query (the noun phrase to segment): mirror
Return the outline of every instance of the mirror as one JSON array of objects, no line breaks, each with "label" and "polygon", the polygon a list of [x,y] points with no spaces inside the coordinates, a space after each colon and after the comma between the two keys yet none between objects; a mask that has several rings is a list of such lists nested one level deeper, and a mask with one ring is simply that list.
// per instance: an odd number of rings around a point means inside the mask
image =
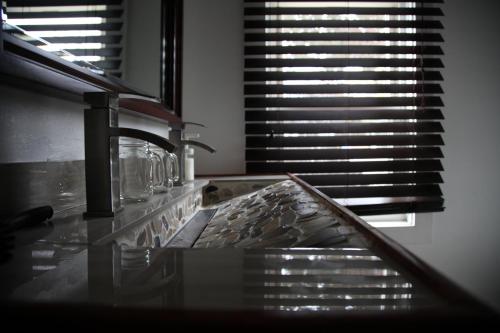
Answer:
[{"label": "mirror", "polygon": [[8,0],[2,3],[2,27],[3,32],[36,46],[61,58],[103,76],[121,79],[138,90],[161,99],[165,106],[180,116],[180,59],[182,19],[182,0],[74,0],[70,1],[54,0],[37,1],[33,0]]}]

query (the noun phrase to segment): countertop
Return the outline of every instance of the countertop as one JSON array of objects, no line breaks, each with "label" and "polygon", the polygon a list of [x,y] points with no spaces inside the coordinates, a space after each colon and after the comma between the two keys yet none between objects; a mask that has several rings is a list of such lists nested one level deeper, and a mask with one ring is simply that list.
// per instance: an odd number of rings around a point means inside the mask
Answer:
[{"label": "countertop", "polygon": [[[151,204],[126,212],[135,218],[82,222],[81,212],[72,211],[58,216],[49,224],[17,234],[16,246],[10,259],[0,265],[0,305],[11,322],[28,315],[32,316],[49,323],[48,311],[58,311],[60,323],[78,323],[86,328],[94,319],[115,326],[118,321],[123,325],[152,326],[164,326],[169,319],[172,323],[202,327],[207,324],[219,327],[237,325],[246,322],[249,326],[239,328],[243,331],[281,323],[292,330],[317,325],[329,327],[334,319],[337,326],[353,325],[360,316],[366,319],[363,325],[370,323],[388,325],[386,319],[393,318],[388,326],[404,328],[410,321],[416,325],[444,320],[448,323],[470,323],[476,320],[498,320],[488,310],[471,298],[447,294],[393,258],[382,248],[361,233],[355,233],[356,241],[327,248],[274,248],[256,249],[234,248],[167,248],[129,247],[106,239],[103,233],[110,228],[124,229],[129,225],[125,221],[138,221],[151,214]],[[191,184],[191,188],[180,189],[178,198],[197,187],[207,185],[207,180]],[[93,241],[91,235],[99,235]]]}]

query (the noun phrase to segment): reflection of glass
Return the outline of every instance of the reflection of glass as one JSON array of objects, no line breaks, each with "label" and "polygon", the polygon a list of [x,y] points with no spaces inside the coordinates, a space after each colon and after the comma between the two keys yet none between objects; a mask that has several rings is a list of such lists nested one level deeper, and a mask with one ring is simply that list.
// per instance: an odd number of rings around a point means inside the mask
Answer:
[{"label": "reflection of glass", "polygon": [[147,147],[144,141],[125,138],[120,138],[120,150],[119,154],[120,166],[120,183],[121,199],[129,201],[146,201],[153,193],[153,156],[151,152]]},{"label": "reflection of glass", "polygon": [[143,268],[149,266],[150,262],[150,250],[147,248],[140,248],[121,247],[121,270],[131,270]]},{"label": "reflection of glass", "polygon": [[174,183],[179,180],[179,166],[178,157],[174,154],[167,151],[157,146],[153,145],[149,145],[149,148],[152,153],[153,169],[153,183],[154,193],[160,193],[165,192],[172,188]]}]

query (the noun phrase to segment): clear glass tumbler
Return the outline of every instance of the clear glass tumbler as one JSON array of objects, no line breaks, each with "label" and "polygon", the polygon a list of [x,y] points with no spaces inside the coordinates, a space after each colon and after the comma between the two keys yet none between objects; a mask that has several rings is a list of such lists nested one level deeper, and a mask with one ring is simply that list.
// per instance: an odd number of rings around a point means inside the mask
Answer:
[{"label": "clear glass tumbler", "polygon": [[119,152],[120,170],[120,199],[127,201],[145,201],[149,199],[153,193],[153,156],[144,141],[140,140],[125,138],[120,138]]},{"label": "clear glass tumbler", "polygon": [[161,148],[157,146],[153,145],[149,145],[149,150],[151,151],[153,164],[153,189],[154,193],[162,193],[168,191],[169,185],[170,179],[169,181],[167,172],[168,162],[168,152]]}]

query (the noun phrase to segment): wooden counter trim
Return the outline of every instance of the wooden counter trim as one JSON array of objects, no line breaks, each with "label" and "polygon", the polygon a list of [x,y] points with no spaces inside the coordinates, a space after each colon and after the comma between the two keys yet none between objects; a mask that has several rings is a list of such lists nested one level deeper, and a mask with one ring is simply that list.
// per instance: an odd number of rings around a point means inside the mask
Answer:
[{"label": "wooden counter trim", "polygon": [[119,104],[120,108],[122,108],[144,114],[165,120],[171,125],[180,125],[183,121],[172,112],[159,103],[154,102],[141,99],[129,98],[119,98]]},{"label": "wooden counter trim", "polygon": [[410,252],[398,243],[375,228],[370,226],[369,224],[345,207],[339,204],[329,197],[296,176],[292,174],[288,173],[289,177],[311,194],[317,197],[335,213],[350,223],[371,242],[374,247],[389,255],[389,257],[411,273],[431,290],[437,294],[442,296],[452,304],[456,306],[460,306],[471,307],[477,310],[492,314],[496,313],[492,309],[482,303],[470,294]]}]

